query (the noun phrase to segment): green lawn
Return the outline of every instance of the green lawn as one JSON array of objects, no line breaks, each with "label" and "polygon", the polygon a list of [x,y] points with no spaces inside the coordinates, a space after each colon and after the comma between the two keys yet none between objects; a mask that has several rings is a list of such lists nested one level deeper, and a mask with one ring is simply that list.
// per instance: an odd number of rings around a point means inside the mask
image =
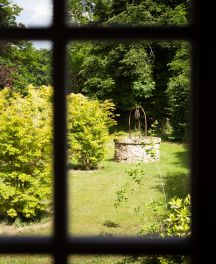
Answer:
[{"label": "green lawn", "polygon": [[[108,154],[106,160],[100,164],[99,169],[91,171],[71,170],[68,171],[69,209],[69,233],[77,235],[137,235],[142,226],[144,229],[144,234],[148,234],[152,223],[156,222],[155,211],[147,205],[152,201],[161,203],[160,213],[163,214],[166,209],[166,203],[171,197],[175,196],[184,197],[189,190],[189,179],[188,152],[185,146],[181,144],[163,142],[161,145],[161,154],[160,161],[153,163],[144,164],[141,166],[145,169],[144,184],[139,188],[135,188],[134,193],[128,198],[128,203],[123,206],[116,209],[113,204],[116,198],[116,192],[126,181],[128,177],[124,170],[133,166],[133,165],[118,163],[113,161],[114,149],[113,143],[110,142],[107,146]],[[52,226],[50,219],[44,219],[42,222],[21,226],[10,225],[0,222],[0,235],[46,235],[51,234]],[[115,263],[119,262],[120,257],[85,257],[75,256],[68,263]],[[26,257],[21,259],[1,256],[0,263],[18,263],[22,264],[31,263],[51,263],[50,258]],[[145,217],[143,222],[133,209],[138,206],[142,206]]]},{"label": "green lawn", "polygon": [[[187,150],[182,144],[161,143],[161,157],[159,162],[144,164],[142,166],[145,170],[144,181],[144,185],[135,189],[134,193],[128,198],[128,203],[123,206],[116,209],[114,205],[116,197],[116,192],[126,181],[128,177],[124,170],[135,165],[118,163],[112,160],[114,152],[112,143],[108,146],[109,154],[107,160],[103,162],[98,170],[92,171],[86,171],[70,170],[68,173],[69,197],[69,207],[70,211],[69,220],[69,229],[72,234],[79,235],[134,235],[138,233],[142,224],[134,209],[139,206],[143,206],[145,215],[146,235],[149,231],[148,228],[155,219],[155,215],[154,210],[147,205],[151,202],[162,202],[161,214],[166,207],[166,201],[175,195],[183,198],[187,192],[189,187],[188,180],[189,171],[187,163],[188,159]],[[164,196],[163,188],[166,191]]]},{"label": "green lawn", "polygon": [[26,256],[19,256],[16,255],[12,256],[0,256],[0,264],[49,264],[53,263],[53,261],[51,257],[45,256]]}]

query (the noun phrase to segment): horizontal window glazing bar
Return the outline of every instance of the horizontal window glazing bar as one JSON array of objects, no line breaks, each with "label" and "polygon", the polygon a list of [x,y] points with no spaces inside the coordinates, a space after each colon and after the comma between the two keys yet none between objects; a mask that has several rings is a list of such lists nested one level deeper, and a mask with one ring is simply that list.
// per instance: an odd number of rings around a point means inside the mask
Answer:
[{"label": "horizontal window glazing bar", "polygon": [[30,29],[16,28],[0,29],[0,39],[16,39],[25,40],[29,39],[34,40],[56,40],[60,35],[65,41],[74,40],[88,40],[101,39],[119,40],[130,39],[163,39],[170,40],[174,39],[179,40],[184,40],[191,39],[193,34],[192,27],[188,26],[182,27],[164,27],[160,26],[156,27],[123,27],[117,27],[63,27],[56,30],[54,27],[45,29],[39,28]]},{"label": "horizontal window glazing bar", "polygon": [[[64,251],[68,254],[137,254],[181,254],[183,255],[191,253],[191,243],[190,239],[174,238],[131,238],[117,237],[113,238],[101,237],[74,237],[67,240],[64,245]],[[4,237],[0,239],[0,253],[3,254],[13,253],[14,254],[23,254],[21,253],[30,254],[53,254],[56,250],[56,245],[53,239],[44,237],[40,238],[32,237]]]},{"label": "horizontal window glazing bar", "polygon": [[185,239],[179,238],[138,238],[132,237],[134,238],[116,237],[111,238],[95,237],[88,237],[90,238],[82,237],[75,237],[69,239],[68,247],[69,246],[68,250],[70,253],[91,254],[129,254],[127,255],[136,254],[145,254],[143,255],[152,254],[191,254],[191,242],[189,238]]}]

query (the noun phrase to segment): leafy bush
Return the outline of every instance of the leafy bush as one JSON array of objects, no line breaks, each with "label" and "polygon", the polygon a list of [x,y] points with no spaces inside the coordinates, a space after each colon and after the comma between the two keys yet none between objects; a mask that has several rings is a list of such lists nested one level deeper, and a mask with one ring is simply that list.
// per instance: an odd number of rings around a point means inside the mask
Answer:
[{"label": "leafy bush", "polygon": [[11,90],[6,88],[0,92],[0,183],[0,211],[1,215],[6,216],[12,219],[19,218],[26,220],[31,219],[38,216],[47,210],[48,202],[50,200],[51,186],[51,151],[52,131],[51,126],[52,114],[51,101],[52,91],[50,87],[43,87],[36,89],[30,85],[27,90],[28,94],[24,97],[18,93],[11,93]]},{"label": "leafy bush", "polygon": [[[177,197],[172,198],[169,202],[169,212],[166,217],[164,221],[165,226],[164,231],[161,235],[164,236],[171,236],[186,237],[190,235],[191,233],[191,201],[189,193],[184,200]],[[188,257],[178,255],[180,256],[173,256],[159,257],[160,264],[185,264],[189,263]]]},{"label": "leafy bush", "polygon": [[105,144],[109,138],[109,128],[115,124],[113,111],[115,106],[109,101],[100,102],[97,100],[90,100],[86,97],[81,94],[70,94],[67,99],[68,99],[68,139],[69,147],[68,151],[70,159],[76,159],[84,169],[91,169],[96,168],[99,162],[104,158],[105,152]]},{"label": "leafy bush", "polygon": [[[135,214],[139,217],[142,222],[142,225],[140,233],[145,234],[147,228],[155,237],[155,233],[156,234],[162,237],[169,236],[188,237],[191,233],[191,201],[189,193],[184,200],[177,197],[172,198],[168,203],[167,211],[165,214],[162,208],[164,203],[159,203],[154,201],[147,203],[143,201],[140,201],[140,205],[134,209]],[[145,172],[142,167],[138,164],[126,170],[127,178],[125,183],[117,190],[114,205],[117,208],[122,205],[129,202],[129,198],[132,196],[135,191],[143,191],[142,186],[145,184],[143,180],[143,176]],[[185,264],[189,263],[187,257],[179,255],[175,256],[165,256],[161,257],[157,256],[151,256],[148,258],[139,257],[134,257],[134,261],[131,261],[131,263],[147,263],[170,264]],[[146,209],[151,209],[154,213],[154,220],[146,219]]]},{"label": "leafy bush", "polygon": [[177,236],[182,237],[190,235],[191,214],[190,209],[190,204],[191,204],[190,200],[190,196],[189,193],[185,199],[181,199],[177,197],[173,198],[169,201],[169,211],[170,211],[166,219],[165,220],[166,231],[166,235],[171,236]]},{"label": "leafy bush", "polygon": [[[52,108],[51,104],[52,94],[52,88],[44,86],[37,88],[30,86],[27,89],[27,95],[24,96],[17,92],[13,92],[8,88],[3,89],[0,93],[0,113],[1,117],[0,122],[0,214],[11,219],[17,219],[28,220],[36,218],[46,212],[50,201],[51,190],[52,140]],[[77,159],[84,168],[88,169],[96,167],[99,161],[104,157],[105,151],[105,143],[109,135],[109,128],[115,123],[113,116],[114,105],[108,101],[101,103],[98,101],[91,101],[80,94],[72,94],[68,96],[68,125],[69,153],[72,157]]]}]

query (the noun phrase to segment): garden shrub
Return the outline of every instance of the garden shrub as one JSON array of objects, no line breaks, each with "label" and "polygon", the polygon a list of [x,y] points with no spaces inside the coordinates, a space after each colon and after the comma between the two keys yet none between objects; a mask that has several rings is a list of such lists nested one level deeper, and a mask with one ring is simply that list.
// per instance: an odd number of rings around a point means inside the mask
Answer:
[{"label": "garden shrub", "polygon": [[[139,217],[143,225],[140,231],[141,234],[146,234],[146,228],[153,235],[157,234],[158,236],[165,237],[169,236],[170,237],[188,237],[191,233],[191,199],[189,193],[183,200],[177,197],[173,197],[168,203],[167,209],[166,213],[162,208],[163,203],[153,201],[149,203],[145,203],[144,201],[140,201],[140,205],[133,210],[138,218]],[[132,197],[135,191],[143,191],[142,186],[145,184],[143,180],[143,176],[145,175],[145,170],[139,165],[141,164],[137,164],[126,170],[127,177],[125,182],[116,192],[116,198],[114,204],[116,208],[125,204],[129,203],[129,198]],[[175,264],[188,264],[189,262],[188,257],[179,255],[173,256],[167,256],[159,257],[161,256],[139,257],[141,258],[136,257],[129,263],[142,263]],[[154,221],[151,219],[146,219],[146,213],[144,209],[149,208],[154,212]],[[146,220],[149,222],[150,226],[146,225]]]},{"label": "garden shrub", "polygon": [[[188,237],[191,233],[191,199],[189,194],[184,198],[186,199],[181,199],[177,197],[172,198],[169,202],[169,211],[165,219],[164,220],[164,232],[160,235],[163,236]],[[158,259],[160,264],[186,264],[190,263],[188,257],[179,255],[177,256],[169,256],[159,257]]]},{"label": "garden shrub", "polygon": [[[13,92],[8,87],[0,91],[0,113],[1,117],[0,122],[0,215],[13,219],[31,220],[38,217],[46,212],[51,201],[50,196],[51,196],[52,138],[52,91],[51,87],[43,86],[39,88],[28,86],[26,97],[17,92]],[[69,153],[70,157],[74,158],[86,169],[95,168],[105,155],[105,144],[109,136],[109,128],[115,124],[113,112],[114,106],[110,101],[100,102],[96,100],[90,100],[82,95],[69,94],[67,98],[68,104],[68,129]]]},{"label": "garden shrub", "polygon": [[185,199],[181,199],[177,197],[172,198],[169,202],[169,213],[166,219],[165,220],[166,231],[166,235],[171,236],[175,236],[184,237],[190,235],[191,231],[190,224],[191,226],[191,210],[190,212],[191,202],[190,195],[188,194]]},{"label": "garden shrub", "polygon": [[16,92],[12,93],[10,89],[6,88],[0,91],[0,182],[0,214],[12,219],[19,218],[25,220],[29,220],[39,216],[46,211],[50,201],[51,189],[51,169],[52,159],[51,155],[52,149],[52,131],[51,127],[52,115],[51,99],[52,95],[52,88],[44,86],[37,88],[29,86],[25,97]]},{"label": "garden shrub", "polygon": [[85,169],[92,169],[97,167],[99,162],[104,158],[105,152],[105,144],[109,138],[109,130],[115,123],[113,111],[114,111],[114,104],[107,100],[103,102],[99,102],[98,100],[91,100],[81,94],[70,94],[67,99],[68,101],[68,140],[69,150],[68,148],[69,159],[71,160],[75,159]]}]

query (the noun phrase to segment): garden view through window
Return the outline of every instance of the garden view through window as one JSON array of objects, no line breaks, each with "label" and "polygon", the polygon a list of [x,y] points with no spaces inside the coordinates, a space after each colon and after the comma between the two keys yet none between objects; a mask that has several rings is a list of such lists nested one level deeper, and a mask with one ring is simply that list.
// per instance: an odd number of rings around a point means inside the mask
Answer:
[{"label": "garden view through window", "polygon": [[[168,237],[188,238],[191,234],[191,170],[190,165],[191,129],[190,125],[191,111],[191,43],[186,40],[113,40],[94,40],[68,41],[66,51],[66,82],[67,166],[67,231],[70,236],[135,237],[161,238]],[[32,40],[11,40],[0,39],[0,231],[0,236],[53,236],[54,210],[54,147],[55,123],[54,119],[53,58],[52,41]],[[145,0],[135,1],[118,1],[78,0],[67,2],[67,26],[87,27],[128,25],[132,27],[147,25],[186,25],[191,23],[191,4],[188,0],[172,1]],[[25,1],[0,0],[0,28],[49,27],[52,23],[52,3],[48,1],[33,11]],[[68,258],[68,263],[190,263],[189,257],[180,255],[174,256],[151,255],[147,256],[89,256],[75,255]],[[11,256],[1,255],[0,263],[53,263],[52,256]]]},{"label": "garden view through window", "polygon": [[[71,42],[68,47],[68,139],[68,175],[69,197],[68,203],[69,215],[69,231],[75,235],[104,235],[139,236],[147,235],[152,236],[189,234],[190,218],[190,202],[189,135],[188,121],[189,107],[190,83],[190,45],[186,42],[168,42],[145,41],[137,43]],[[179,211],[187,207],[183,225],[187,229],[181,230],[168,224],[171,216],[177,210]]]}]

